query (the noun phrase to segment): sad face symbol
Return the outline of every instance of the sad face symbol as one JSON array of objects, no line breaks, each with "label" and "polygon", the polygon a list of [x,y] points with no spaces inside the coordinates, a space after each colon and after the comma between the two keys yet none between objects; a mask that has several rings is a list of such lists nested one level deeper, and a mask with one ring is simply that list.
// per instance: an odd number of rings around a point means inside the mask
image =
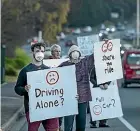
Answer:
[{"label": "sad face symbol", "polygon": [[50,71],[50,73],[49,71],[46,77],[46,80],[48,84],[52,85],[56,83],[57,83],[58,79],[59,81],[59,76],[58,72],[54,71]]}]

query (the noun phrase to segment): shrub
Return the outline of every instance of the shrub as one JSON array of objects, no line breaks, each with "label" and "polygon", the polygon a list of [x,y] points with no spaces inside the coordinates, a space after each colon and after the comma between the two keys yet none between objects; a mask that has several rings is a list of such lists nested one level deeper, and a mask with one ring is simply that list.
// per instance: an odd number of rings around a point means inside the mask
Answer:
[{"label": "shrub", "polygon": [[24,52],[25,51],[19,48],[17,48],[15,52],[16,54],[16,58],[7,58],[7,56],[5,61],[6,69],[6,73],[5,71],[6,75],[12,76],[16,76],[17,74],[17,69],[21,69],[22,68],[26,65],[31,61],[29,56]]},{"label": "shrub", "polygon": [[14,66],[12,67],[16,67],[15,59],[13,58],[7,58],[6,56],[5,63],[7,66],[8,64]]},{"label": "shrub", "polygon": [[19,58],[26,62],[27,65],[31,60],[30,58],[23,49],[19,48],[16,48],[15,55],[16,53],[16,58]]},{"label": "shrub", "polygon": [[32,60],[30,58],[23,49],[19,48],[16,48],[15,54],[16,54],[15,62],[15,66],[17,69],[21,69],[22,68],[30,62]]},{"label": "shrub", "polygon": [[27,64],[25,60],[18,58],[16,59],[15,60],[15,65],[17,66],[14,66],[18,69],[21,69],[22,68]]},{"label": "shrub", "polygon": [[8,64],[6,66],[5,74],[11,76],[17,76],[17,71],[16,70],[12,65]]}]

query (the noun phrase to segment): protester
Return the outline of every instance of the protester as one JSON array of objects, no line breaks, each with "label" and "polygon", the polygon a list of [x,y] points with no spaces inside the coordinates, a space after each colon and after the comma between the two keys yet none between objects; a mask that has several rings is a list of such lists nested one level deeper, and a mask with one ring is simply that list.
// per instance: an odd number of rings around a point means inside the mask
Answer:
[{"label": "protester", "polygon": [[61,48],[58,44],[54,44],[51,48],[51,52],[52,56],[51,55],[49,59],[60,59],[61,55]]},{"label": "protester", "polygon": [[[90,81],[93,85],[93,88],[98,87],[100,87],[102,89],[107,89],[109,84],[111,83],[109,82],[107,82],[102,85],[97,85],[97,81],[96,76],[94,62],[94,55],[93,54],[89,56],[89,60],[90,58],[89,62],[88,60],[89,64],[88,62],[89,68],[90,73],[89,71],[90,75]],[[90,128],[97,128],[97,124],[96,126],[97,122],[96,121],[92,121],[91,115],[91,111],[90,113]],[[107,125],[107,120],[100,120],[99,123],[99,127],[109,127],[109,125]]]},{"label": "protester", "polygon": [[[88,102],[92,100],[91,95],[89,79],[88,67],[88,63],[87,58],[85,58],[81,59],[81,53],[79,47],[75,45],[72,45],[68,52],[69,60],[65,62],[62,63],[59,67],[67,66],[71,65],[75,65],[76,69],[76,73],[77,89],[79,97],[78,104],[78,111],[79,113],[80,114],[76,115],[76,131],[85,131],[86,119],[86,114],[87,106]],[[74,121],[75,115],[70,115],[72,116],[68,116],[64,117],[64,131],[72,131],[73,127],[73,123]]]},{"label": "protester", "polygon": [[30,90],[31,86],[27,84],[27,74],[25,73],[39,70],[48,69],[48,67],[44,65],[42,61],[43,61],[44,57],[45,47],[45,43],[42,41],[34,40],[36,41],[31,42],[31,46],[32,56],[32,63],[30,63],[21,70],[18,77],[15,87],[15,91],[18,95],[23,96],[24,96],[24,105],[25,109],[26,117],[28,124],[28,131],[38,131],[40,124],[42,123],[43,126],[46,131],[58,131],[59,129],[59,123],[58,118],[51,119],[40,121],[34,122],[30,122],[29,113],[29,100],[28,91]]},{"label": "protester", "polygon": [[[61,57],[61,48],[58,44],[54,44],[53,46],[52,44],[51,51],[51,55],[49,59],[60,59]],[[61,125],[62,126],[63,117],[60,117],[59,120],[59,130],[62,131]]]}]

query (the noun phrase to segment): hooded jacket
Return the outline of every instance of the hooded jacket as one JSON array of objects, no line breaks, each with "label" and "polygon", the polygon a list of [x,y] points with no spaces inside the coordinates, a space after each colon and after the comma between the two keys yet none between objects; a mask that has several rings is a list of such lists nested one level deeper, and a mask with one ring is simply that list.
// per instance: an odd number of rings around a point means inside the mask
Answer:
[{"label": "hooded jacket", "polygon": [[[81,59],[78,63],[75,63],[77,64],[70,62],[72,61],[66,61],[60,64],[59,67],[67,66],[76,64],[75,65],[76,69],[76,73],[77,89],[79,97],[79,103],[82,103],[87,102],[92,100],[90,88],[89,78],[89,74],[88,59],[86,58]],[[79,51],[81,55],[81,53],[79,47],[75,45],[73,45],[69,50],[68,54],[70,58],[70,54],[74,51]]]}]

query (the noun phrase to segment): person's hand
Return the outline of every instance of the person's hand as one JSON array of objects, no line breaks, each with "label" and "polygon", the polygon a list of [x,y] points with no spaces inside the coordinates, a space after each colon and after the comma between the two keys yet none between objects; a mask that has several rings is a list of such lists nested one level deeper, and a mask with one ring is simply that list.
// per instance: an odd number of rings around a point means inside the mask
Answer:
[{"label": "person's hand", "polygon": [[100,88],[104,90],[104,85],[99,85]]},{"label": "person's hand", "polygon": [[108,84],[102,84],[104,85],[100,85],[99,87],[104,90],[108,89]]},{"label": "person's hand", "polygon": [[26,91],[29,92],[29,89],[32,87],[30,85],[26,85],[25,88]]},{"label": "person's hand", "polygon": [[77,94],[75,98],[78,100],[79,100],[79,95]]},{"label": "person's hand", "polygon": [[105,89],[108,89],[108,86],[110,85],[106,84],[104,86]]}]

